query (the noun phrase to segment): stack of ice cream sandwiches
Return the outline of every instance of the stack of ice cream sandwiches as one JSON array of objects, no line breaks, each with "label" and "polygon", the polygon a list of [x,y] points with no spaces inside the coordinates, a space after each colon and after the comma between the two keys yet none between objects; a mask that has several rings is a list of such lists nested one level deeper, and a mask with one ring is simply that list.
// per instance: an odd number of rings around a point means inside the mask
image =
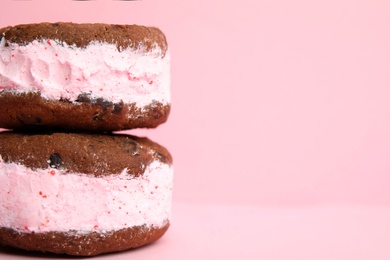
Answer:
[{"label": "stack of ice cream sandwiches", "polygon": [[170,109],[170,58],[166,38],[158,28],[133,25],[55,23],[40,23],[19,25],[0,29],[0,128],[9,129],[0,133],[0,244],[27,250],[84,256],[88,256],[140,247],[159,239],[168,229],[170,218],[173,172],[171,155],[164,147],[148,139],[115,132],[122,130],[138,128],[153,128],[167,121]]}]

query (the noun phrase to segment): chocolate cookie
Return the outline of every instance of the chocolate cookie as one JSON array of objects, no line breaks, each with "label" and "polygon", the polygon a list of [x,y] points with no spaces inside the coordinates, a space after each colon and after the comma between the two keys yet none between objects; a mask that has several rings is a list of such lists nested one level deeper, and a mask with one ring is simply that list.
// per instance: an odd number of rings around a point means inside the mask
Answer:
[{"label": "chocolate cookie", "polygon": [[14,26],[0,29],[0,112],[0,127],[11,129],[64,129],[86,131],[111,131],[135,128],[153,128],[166,121],[170,111],[170,57],[165,36],[158,28],[133,25],[85,24],[65,23],[41,23]]},{"label": "chocolate cookie", "polygon": [[123,135],[111,135],[72,133],[54,133],[50,134],[36,133],[25,134],[12,132],[2,132],[0,138],[0,243],[22,249],[84,256],[124,250],[141,246],[152,242],[161,237],[169,226],[173,171],[171,156],[165,148],[145,138]]}]

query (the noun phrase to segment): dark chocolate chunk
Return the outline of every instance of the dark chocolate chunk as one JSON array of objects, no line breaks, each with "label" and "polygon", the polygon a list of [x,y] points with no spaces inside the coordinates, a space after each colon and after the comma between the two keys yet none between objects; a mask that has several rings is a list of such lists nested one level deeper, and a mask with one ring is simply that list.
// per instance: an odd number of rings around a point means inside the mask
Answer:
[{"label": "dark chocolate chunk", "polygon": [[118,103],[116,103],[114,104],[114,108],[112,112],[114,114],[120,114],[120,113],[123,109],[124,103],[122,102]]},{"label": "dark chocolate chunk", "polygon": [[89,93],[81,93],[83,94],[79,94],[77,99],[76,102],[83,102],[90,103],[91,101],[91,94]]},{"label": "dark chocolate chunk", "polygon": [[62,160],[61,156],[57,153],[54,153],[50,155],[50,157],[49,161],[50,167],[55,168],[59,168],[60,164],[61,166]]},{"label": "dark chocolate chunk", "polygon": [[92,103],[94,103],[102,107],[104,111],[108,109],[106,108],[113,105],[113,103],[112,102],[105,100],[102,98],[98,98]]},{"label": "dark chocolate chunk", "polygon": [[127,140],[123,142],[124,146],[126,147],[125,151],[126,153],[130,153],[132,154],[136,153],[136,152],[138,148],[138,146],[136,142],[131,140]]}]

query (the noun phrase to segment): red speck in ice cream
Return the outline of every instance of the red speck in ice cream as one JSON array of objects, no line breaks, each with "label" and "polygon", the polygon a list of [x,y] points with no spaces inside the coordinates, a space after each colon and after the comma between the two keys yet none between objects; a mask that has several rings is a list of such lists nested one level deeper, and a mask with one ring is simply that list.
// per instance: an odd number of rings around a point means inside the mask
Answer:
[{"label": "red speck in ice cream", "polygon": [[94,228],[95,230],[98,229],[98,225],[95,225]]},{"label": "red speck in ice cream", "polygon": [[29,230],[28,226],[24,226],[24,229],[28,231],[29,231]]},{"label": "red speck in ice cream", "polygon": [[51,44],[50,40],[47,40],[47,44],[51,46]]},{"label": "red speck in ice cream", "polygon": [[53,170],[52,170],[48,172],[50,173],[50,174],[54,176],[55,175],[55,171]]},{"label": "red speck in ice cream", "polygon": [[40,190],[39,195],[43,197],[41,198],[47,198],[47,195],[43,195],[43,194]]}]

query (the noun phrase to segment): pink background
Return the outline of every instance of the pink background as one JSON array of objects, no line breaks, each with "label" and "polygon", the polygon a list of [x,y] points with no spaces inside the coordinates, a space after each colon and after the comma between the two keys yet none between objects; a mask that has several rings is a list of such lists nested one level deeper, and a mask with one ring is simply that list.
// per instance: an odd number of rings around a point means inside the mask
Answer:
[{"label": "pink background", "polygon": [[279,259],[390,259],[390,188],[390,32],[390,1],[336,0],[325,1],[293,0],[228,1],[218,0],[117,1],[113,0],[78,1],[65,0],[47,1],[38,0],[21,1],[1,0],[0,27],[22,23],[49,21],[132,23],[158,26],[167,34],[172,58],[172,113],[167,123],[153,130],[136,130],[129,133],[145,135],[167,147],[174,155],[175,175],[173,226],[165,238],[151,247],[127,253],[132,256],[152,258],[157,254],[164,259],[190,259],[188,252],[192,249],[193,260],[209,255],[211,259],[234,258],[243,255]]}]

